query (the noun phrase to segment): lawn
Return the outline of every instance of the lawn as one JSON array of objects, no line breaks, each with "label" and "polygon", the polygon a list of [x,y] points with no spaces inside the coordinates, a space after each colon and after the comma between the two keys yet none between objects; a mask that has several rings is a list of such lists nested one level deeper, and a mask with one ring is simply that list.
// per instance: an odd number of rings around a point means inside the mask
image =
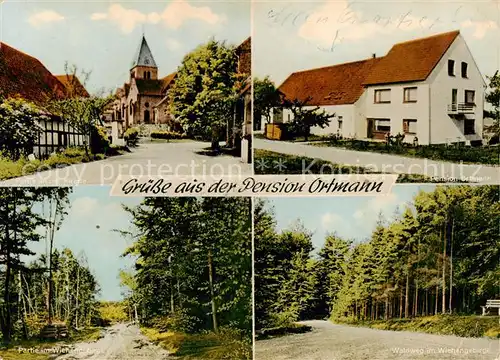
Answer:
[{"label": "lawn", "polygon": [[[306,157],[283,154],[266,150],[254,149],[254,170],[255,174],[301,174],[309,172],[313,174],[380,174],[380,172],[374,172],[367,168],[360,166],[355,166],[340,164],[336,164],[323,160]],[[436,183],[445,182],[445,180],[435,179],[419,174],[400,174],[397,181],[399,183]]]},{"label": "lawn", "polygon": [[387,146],[385,142],[381,142],[357,140],[331,140],[325,141],[318,141],[313,143],[314,146],[327,147],[336,147],[345,149],[358,151],[373,152],[419,158],[424,158],[433,160],[446,161],[458,163],[462,162],[467,163],[496,165],[500,165],[500,147],[496,146],[482,147],[473,147],[461,145],[444,145],[412,146],[408,144],[401,146]]},{"label": "lawn", "polygon": [[332,322],[349,325],[373,328],[381,330],[404,331],[412,331],[443,335],[453,335],[463,337],[483,337],[500,338],[500,324],[498,316],[481,316],[438,315],[434,316],[428,316],[409,319],[400,319],[382,320],[366,321],[347,319],[334,320]]}]

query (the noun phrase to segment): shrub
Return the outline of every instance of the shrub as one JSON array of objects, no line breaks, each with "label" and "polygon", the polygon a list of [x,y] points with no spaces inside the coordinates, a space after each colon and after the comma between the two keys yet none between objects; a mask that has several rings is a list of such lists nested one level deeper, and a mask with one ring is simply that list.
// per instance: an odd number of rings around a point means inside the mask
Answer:
[{"label": "shrub", "polygon": [[31,153],[35,144],[38,140],[42,128],[38,125],[38,121],[48,119],[35,105],[22,99],[15,98],[6,100],[0,104],[0,151],[3,151],[4,155],[14,160]]},{"label": "shrub", "polygon": [[93,154],[103,153],[105,154],[110,146],[110,142],[108,136],[106,128],[101,126],[95,126],[91,128],[90,145],[90,149]]},{"label": "shrub", "polygon": [[162,332],[171,331],[176,332],[189,333],[193,333],[199,330],[203,326],[200,320],[195,316],[190,315],[184,310],[178,310],[172,315],[164,316],[153,318],[150,323],[152,326]]},{"label": "shrub", "polygon": [[171,131],[160,130],[156,130],[151,132],[151,138],[158,139],[165,139],[169,140],[174,139],[183,139],[187,138],[187,134]]},{"label": "shrub", "polygon": [[124,139],[126,142],[128,146],[132,146],[133,147],[137,146],[139,138],[139,129],[134,127],[134,128],[128,128],[124,135]]}]

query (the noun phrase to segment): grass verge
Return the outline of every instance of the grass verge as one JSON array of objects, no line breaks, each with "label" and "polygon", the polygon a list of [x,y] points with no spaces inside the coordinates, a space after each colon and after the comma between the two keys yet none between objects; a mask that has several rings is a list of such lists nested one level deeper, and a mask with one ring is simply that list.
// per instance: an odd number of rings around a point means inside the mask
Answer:
[{"label": "grass verge", "polygon": [[335,147],[350,150],[368,152],[372,152],[418,158],[423,158],[432,160],[478,164],[500,165],[500,149],[498,146],[480,147],[475,147],[460,145],[451,145],[441,144],[413,146],[406,144],[402,146],[387,146],[385,142],[381,142],[358,140],[327,140],[329,141],[316,142],[311,145],[323,147]]},{"label": "grass verge", "polygon": [[[300,156],[290,155],[264,150],[254,149],[254,168],[255,174],[301,174],[305,173],[320,174],[380,174],[380,172],[375,172],[365,167],[359,166],[354,166],[342,164],[336,164],[323,160]],[[415,174],[400,174],[397,181],[399,183],[435,183],[450,182],[449,180],[439,179],[434,179],[425,175]]]},{"label": "grass verge", "polygon": [[[92,154],[88,157],[82,148],[66,148],[63,152],[52,155],[47,159],[43,160],[38,160],[38,159],[31,161],[26,158],[22,158],[16,161],[0,156],[0,180],[4,180],[17,177],[29,175],[38,172],[67,166],[75,164],[92,162],[93,161],[105,159],[105,154]],[[116,147],[109,147],[108,156],[122,155],[125,150],[124,148]]]},{"label": "grass verge", "polygon": [[231,359],[238,360],[248,360],[252,359],[252,348],[251,339],[245,336],[237,330],[220,328],[219,333],[208,332],[199,334],[186,334],[173,332],[169,331],[161,333],[158,329],[142,327],[141,332],[152,341],[167,350],[174,356],[184,359],[214,359],[227,360]]},{"label": "grass verge", "polygon": [[270,338],[283,336],[291,334],[295,334],[304,333],[311,331],[312,327],[307,325],[292,323],[291,325],[285,326],[269,328],[262,329],[256,332],[256,336],[257,340],[262,340]]},{"label": "grass verge", "polygon": [[372,328],[381,330],[422,332],[426,333],[444,335],[453,335],[463,337],[481,337],[500,338],[500,326],[499,317],[485,316],[486,317],[474,316],[444,315],[437,315],[408,319],[375,320],[373,321],[356,321],[348,319],[337,319],[333,320],[335,323]]},{"label": "grass verge", "polygon": [[89,327],[77,332],[75,331],[71,332],[69,338],[62,340],[40,340],[38,339],[14,341],[6,347],[0,345],[0,359],[5,360],[45,360],[54,359],[55,356],[64,354],[65,349],[68,350],[70,345],[74,343],[85,342],[91,342],[96,341],[101,338],[101,328],[95,327]]}]

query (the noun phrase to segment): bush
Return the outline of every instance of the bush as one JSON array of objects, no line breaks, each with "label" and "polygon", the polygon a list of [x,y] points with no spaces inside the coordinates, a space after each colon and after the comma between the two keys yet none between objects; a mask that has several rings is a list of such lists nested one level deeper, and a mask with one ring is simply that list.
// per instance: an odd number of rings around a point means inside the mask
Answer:
[{"label": "bush", "polygon": [[169,331],[187,333],[194,333],[204,326],[199,319],[195,316],[190,315],[185,311],[181,310],[177,310],[173,315],[163,316],[154,318],[148,323],[153,327],[163,332]]},{"label": "bush", "polygon": [[127,130],[124,135],[124,139],[126,142],[128,146],[132,146],[133,147],[137,146],[139,138],[139,129],[134,127],[127,129]]},{"label": "bush", "polygon": [[169,140],[176,139],[186,139],[187,135],[182,133],[170,131],[160,130],[156,130],[151,132],[151,138],[158,139],[165,139]]},{"label": "bush", "polygon": [[110,146],[110,142],[108,136],[106,128],[99,126],[94,126],[91,131],[90,142],[90,149],[93,154],[103,153],[105,154]]}]

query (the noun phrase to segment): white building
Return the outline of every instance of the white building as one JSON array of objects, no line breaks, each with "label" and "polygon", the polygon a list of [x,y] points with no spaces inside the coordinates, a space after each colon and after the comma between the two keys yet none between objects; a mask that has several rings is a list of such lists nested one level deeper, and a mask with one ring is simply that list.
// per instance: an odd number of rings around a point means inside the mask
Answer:
[{"label": "white building", "polygon": [[[423,145],[455,142],[480,143],[482,137],[484,96],[486,85],[469,49],[459,31],[455,31],[395,44],[386,56],[356,62],[292,73],[278,89],[287,99],[305,101],[312,107],[318,106],[335,115],[327,128],[312,128],[312,134],[338,134],[346,138],[369,139],[384,139],[387,134],[395,135],[399,133],[405,133],[405,142],[413,142],[416,136],[419,144]],[[293,115],[290,110],[274,109],[272,116],[273,122],[290,121]]]}]

